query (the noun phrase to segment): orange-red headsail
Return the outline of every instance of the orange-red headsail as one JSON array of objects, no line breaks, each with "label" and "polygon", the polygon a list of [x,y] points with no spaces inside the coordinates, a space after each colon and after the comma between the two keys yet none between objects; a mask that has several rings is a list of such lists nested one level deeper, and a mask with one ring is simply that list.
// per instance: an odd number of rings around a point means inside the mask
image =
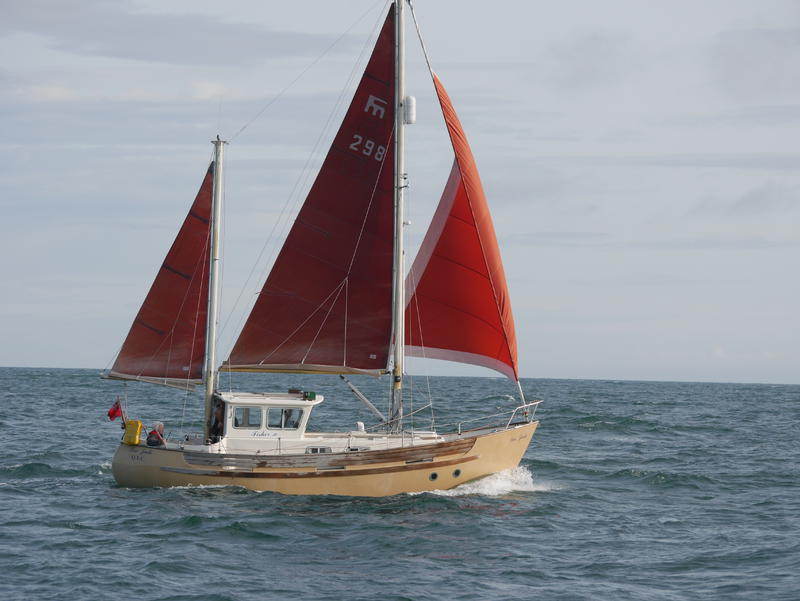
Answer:
[{"label": "orange-red headsail", "polygon": [[485,366],[496,370],[515,380],[519,379],[514,324],[504,271],[493,225],[476,165],[465,135],[449,97],[438,78],[434,74],[434,82],[455,154],[455,158],[451,173],[432,221],[407,279],[406,334],[406,351],[408,355],[448,360]]}]

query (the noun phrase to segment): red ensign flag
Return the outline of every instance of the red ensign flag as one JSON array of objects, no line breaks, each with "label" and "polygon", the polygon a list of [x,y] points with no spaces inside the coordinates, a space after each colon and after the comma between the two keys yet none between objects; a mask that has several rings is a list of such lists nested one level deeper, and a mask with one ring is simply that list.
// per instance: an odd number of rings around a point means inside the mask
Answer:
[{"label": "red ensign flag", "polygon": [[118,417],[123,417],[123,414],[119,399],[116,400],[116,401],[108,411],[108,416],[111,421],[115,420]]}]

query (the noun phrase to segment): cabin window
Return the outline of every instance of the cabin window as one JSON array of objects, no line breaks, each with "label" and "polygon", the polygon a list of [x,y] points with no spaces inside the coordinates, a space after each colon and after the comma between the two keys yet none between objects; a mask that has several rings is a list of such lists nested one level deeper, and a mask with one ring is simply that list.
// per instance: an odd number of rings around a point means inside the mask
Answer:
[{"label": "cabin window", "polygon": [[236,407],[234,411],[234,427],[241,429],[260,429],[261,425],[262,411],[260,407]]},{"label": "cabin window", "polygon": [[268,409],[268,416],[267,420],[268,428],[273,429],[288,429],[290,430],[297,429],[300,425],[303,413],[303,409],[293,408],[278,408],[272,407]]},{"label": "cabin window", "polygon": [[330,447],[307,447],[305,451],[307,455],[308,454],[317,454],[330,453],[332,452]]}]

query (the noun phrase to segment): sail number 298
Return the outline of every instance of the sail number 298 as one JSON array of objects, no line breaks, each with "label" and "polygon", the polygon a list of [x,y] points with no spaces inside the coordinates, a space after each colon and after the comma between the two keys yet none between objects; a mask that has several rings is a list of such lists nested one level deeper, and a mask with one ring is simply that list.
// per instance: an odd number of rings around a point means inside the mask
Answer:
[{"label": "sail number 298", "polygon": [[350,149],[366,156],[372,156],[375,160],[380,161],[384,158],[386,151],[386,147],[383,145],[377,145],[373,140],[367,139],[365,140],[361,135],[355,134],[353,136],[353,140],[349,146]]}]

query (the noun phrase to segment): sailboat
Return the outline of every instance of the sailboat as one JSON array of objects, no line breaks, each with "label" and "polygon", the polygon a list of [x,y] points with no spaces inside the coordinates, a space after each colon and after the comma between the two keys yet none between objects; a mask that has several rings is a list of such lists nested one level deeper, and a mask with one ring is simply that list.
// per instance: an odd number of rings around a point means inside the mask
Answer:
[{"label": "sailboat", "polygon": [[[537,427],[534,413],[539,401],[526,401],[520,384],[514,323],[502,262],[488,206],[470,147],[452,103],[438,76],[430,72],[454,153],[453,165],[432,220],[408,276],[404,264],[405,127],[415,121],[414,99],[405,95],[404,69],[406,0],[395,0],[390,6],[358,87],[318,174],[227,359],[220,366],[217,359],[220,224],[225,140],[214,139],[214,156],[195,199],[110,370],[104,376],[183,388],[204,387],[204,432],[150,447],[142,441],[141,422],[129,418],[112,463],[114,478],[123,487],[229,485],[288,494],[379,496],[450,488],[518,465]],[[468,418],[448,432],[409,428],[411,411],[404,411],[404,359],[406,355],[449,360],[492,368],[515,382],[520,402],[503,414]],[[295,389],[273,393],[225,391],[218,386],[220,372],[363,375],[390,378],[387,415],[347,381],[380,421],[368,429],[360,421],[349,431],[319,432],[308,430],[312,412],[325,398],[312,391]]]}]

